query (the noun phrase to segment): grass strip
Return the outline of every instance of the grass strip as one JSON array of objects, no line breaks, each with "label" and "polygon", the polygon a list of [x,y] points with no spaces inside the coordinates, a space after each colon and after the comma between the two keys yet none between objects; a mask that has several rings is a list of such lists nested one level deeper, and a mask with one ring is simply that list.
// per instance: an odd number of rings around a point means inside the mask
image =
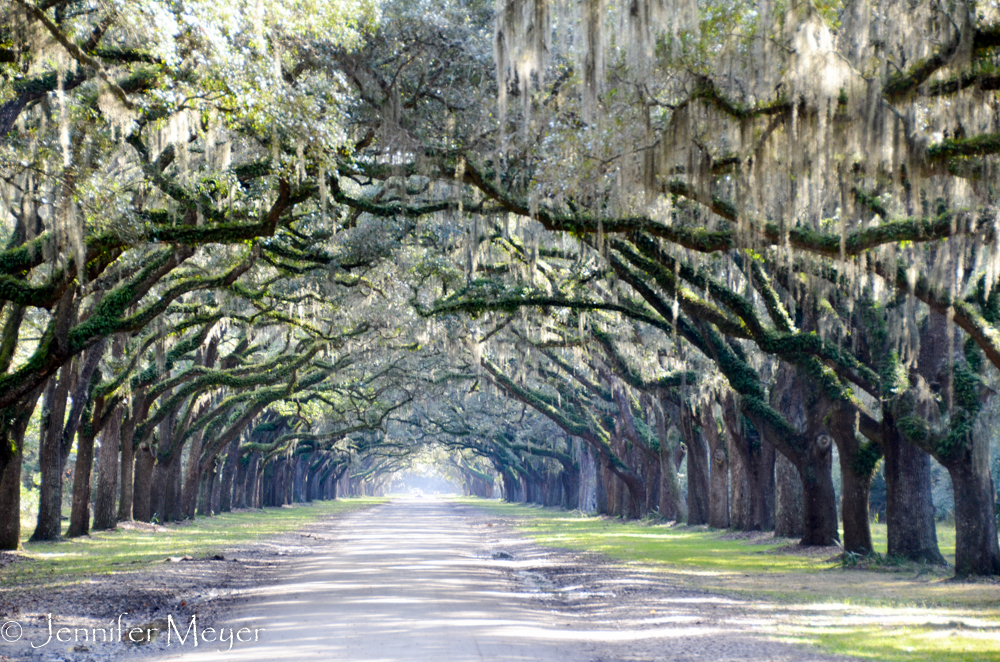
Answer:
[{"label": "grass strip", "polygon": [[[838,549],[800,548],[787,540],[761,539],[748,540],[735,537],[733,532],[649,522],[630,522],[560,510],[463,497],[462,502],[509,521],[541,546],[602,553],[612,559],[649,568],[689,588],[748,599],[754,609],[775,615],[779,622],[772,635],[781,640],[812,644],[829,652],[889,662],[975,662],[1000,659],[1000,584],[995,580],[952,581],[950,569],[907,563],[883,563],[867,569],[846,567],[837,559]],[[938,526],[939,543],[945,555],[954,555],[954,527]],[[872,525],[876,548],[884,552],[885,525]]]},{"label": "grass strip", "polygon": [[276,508],[220,514],[216,516],[175,523],[160,527],[122,528],[113,531],[95,532],[88,536],[47,543],[23,543],[24,550],[17,562],[0,569],[0,584],[3,588],[42,584],[54,587],[90,576],[133,571],[168,558],[187,555],[196,558],[209,557],[243,547],[250,543],[293,531],[320,519],[361,509],[384,502],[385,498],[349,498]]}]

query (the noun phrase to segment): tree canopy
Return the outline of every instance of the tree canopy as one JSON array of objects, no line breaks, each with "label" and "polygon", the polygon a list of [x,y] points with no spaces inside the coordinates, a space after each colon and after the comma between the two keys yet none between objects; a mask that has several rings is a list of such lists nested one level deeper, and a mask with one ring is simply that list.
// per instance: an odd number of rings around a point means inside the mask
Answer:
[{"label": "tree canopy", "polygon": [[[990,3],[863,0],[551,2],[547,0],[427,0],[175,3],[158,0],[16,0],[0,12],[0,170],[4,245],[0,255],[0,511],[16,512],[26,450],[37,447],[43,490],[35,538],[58,538],[64,464],[76,449],[72,535],[103,527],[122,519],[180,519],[221,509],[336,496],[338,489],[372,490],[428,452],[476,494],[493,495],[498,476],[504,497],[723,527],[785,529],[805,542],[870,553],[869,488],[877,471],[886,477],[889,554],[939,563],[929,479],[933,460],[947,471],[954,491],[957,574],[1000,574],[990,429],[1000,356],[1000,238],[997,223],[999,13]],[[4,548],[20,544],[16,516],[0,533]],[[89,494],[97,445],[96,492]]]}]

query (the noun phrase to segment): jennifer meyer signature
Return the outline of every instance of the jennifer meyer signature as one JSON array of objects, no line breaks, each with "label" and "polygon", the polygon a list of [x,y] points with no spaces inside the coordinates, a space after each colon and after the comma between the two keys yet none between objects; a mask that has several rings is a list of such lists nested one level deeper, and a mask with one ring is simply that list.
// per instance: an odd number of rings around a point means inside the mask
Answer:
[{"label": "jennifer meyer signature", "polygon": [[[209,627],[199,628],[196,615],[192,615],[185,629],[170,615],[160,621],[138,627],[130,627],[121,621],[128,613],[122,613],[107,628],[55,628],[51,612],[47,617],[47,637],[44,642],[30,641],[30,647],[36,649],[46,647],[54,640],[61,643],[71,643],[98,642],[98,636],[102,642],[145,643],[153,640],[161,632],[165,630],[167,646],[172,644],[197,646],[201,643],[207,645],[218,643],[228,648],[218,648],[219,652],[231,652],[234,640],[242,643],[259,641],[259,634],[266,628],[217,628]],[[24,629],[18,621],[10,620],[0,625],[0,639],[7,643],[19,642],[24,635]]]}]

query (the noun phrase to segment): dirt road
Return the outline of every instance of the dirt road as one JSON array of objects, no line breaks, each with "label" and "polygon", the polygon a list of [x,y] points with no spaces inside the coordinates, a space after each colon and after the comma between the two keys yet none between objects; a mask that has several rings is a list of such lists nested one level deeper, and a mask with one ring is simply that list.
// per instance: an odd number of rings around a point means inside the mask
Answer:
[{"label": "dirt road", "polygon": [[[212,660],[336,660],[363,662],[582,661],[643,660],[792,661],[836,659],[753,635],[754,622],[737,602],[657,585],[654,579],[594,571],[569,563],[556,552],[539,550],[471,508],[441,499],[402,499],[339,519],[318,536],[328,539],[310,554],[290,560],[280,584],[259,587],[222,623],[196,622],[200,642],[194,648],[190,621],[179,623],[168,648],[162,638],[157,643],[165,659],[201,662]],[[177,634],[188,637],[182,645]]]}]

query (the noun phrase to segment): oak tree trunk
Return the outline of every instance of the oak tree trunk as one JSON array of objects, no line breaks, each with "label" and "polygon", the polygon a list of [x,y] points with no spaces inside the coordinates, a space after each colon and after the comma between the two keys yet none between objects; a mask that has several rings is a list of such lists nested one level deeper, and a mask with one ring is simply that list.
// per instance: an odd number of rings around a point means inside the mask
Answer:
[{"label": "oak tree trunk", "polygon": [[37,390],[22,401],[0,411],[0,550],[16,550],[20,548],[20,503],[21,480],[25,434],[38,400]]},{"label": "oak tree trunk", "polygon": [[1000,575],[1000,547],[998,539],[995,504],[996,493],[989,466],[989,444],[987,439],[968,439],[963,456],[945,465],[951,477],[954,492],[956,521],[956,552],[955,569],[957,577]]},{"label": "oak tree trunk", "polygon": [[[125,521],[139,518],[133,514],[136,495],[136,465],[138,446],[135,439],[135,434],[138,423],[146,417],[151,403],[144,390],[133,396],[130,409],[126,411],[127,417],[123,419],[121,435],[121,482],[118,515],[118,521]],[[141,491],[147,491],[149,483],[149,474],[144,474],[145,483],[139,483],[143,487]],[[148,521],[148,512],[145,519],[140,521]],[[144,496],[148,500],[148,493]]]},{"label": "oak tree trunk", "polygon": [[783,454],[777,453],[775,462],[776,484],[776,499],[775,536],[790,538],[800,538],[803,533],[804,514],[803,509],[802,481],[798,470]]},{"label": "oak tree trunk", "polygon": [[861,443],[857,427],[857,413],[852,407],[841,406],[830,413],[827,427],[838,448],[842,482],[842,512],[844,536],[843,547],[845,551],[864,555],[873,551],[869,509],[871,482],[880,452]]},{"label": "oak tree trunk", "polygon": [[132,515],[135,520],[141,522],[147,522],[151,521],[153,513],[151,509],[151,487],[155,458],[149,446],[144,444],[135,450],[134,469],[134,487],[132,505]]},{"label": "oak tree trunk", "polygon": [[891,413],[883,409],[882,431],[886,493],[887,556],[934,564],[944,564],[945,560],[939,551],[931,492],[930,455],[906,441],[898,430]]},{"label": "oak tree trunk", "polygon": [[91,479],[93,458],[94,440],[91,435],[81,436],[78,442],[77,458],[74,470],[74,479],[70,523],[67,533],[67,537],[77,537],[89,534]]},{"label": "oak tree trunk", "polygon": [[[67,534],[68,538],[89,535],[90,521],[91,486],[95,436],[96,431],[92,420],[90,423],[81,427],[77,445],[78,449],[74,475],[70,524]],[[99,400],[92,418],[99,419],[101,415],[101,404]]]},{"label": "oak tree trunk", "polygon": [[[561,486],[563,495],[563,502],[561,505],[568,510],[575,510],[579,508],[580,478],[580,467],[577,462],[569,468],[562,471],[560,475]],[[490,485],[490,491],[492,494],[492,485]]]},{"label": "oak tree trunk", "polygon": [[64,466],[62,448],[62,435],[70,383],[73,375],[72,361],[66,363],[60,370],[57,377],[50,378],[45,391],[40,432],[39,466],[41,475],[39,506],[36,528],[31,537],[31,542],[58,540],[61,536],[62,492]]},{"label": "oak tree trunk", "polygon": [[152,470],[150,486],[150,500],[149,504],[151,521],[162,523],[170,520],[167,513],[168,494],[171,490],[170,484],[172,480],[172,470],[173,466],[171,460],[160,457],[156,459]]},{"label": "oak tree trunk", "polygon": [[832,477],[832,439],[828,436],[823,435],[814,443],[812,455],[806,457],[803,465],[800,469],[802,477],[804,507],[803,532],[802,545],[826,546],[834,544],[839,540],[839,530],[836,506],[836,497]]},{"label": "oak tree trunk", "polygon": [[297,455],[294,461],[293,468],[293,473],[294,479],[292,501],[296,503],[302,503],[306,501],[305,492],[306,482],[305,459],[303,455]]},{"label": "oak tree trunk", "polygon": [[726,439],[730,478],[730,526],[737,530],[749,530],[751,526],[751,509],[749,473],[744,455],[740,450],[743,442],[740,438],[740,434],[727,426],[727,434]]},{"label": "oak tree trunk", "polygon": [[197,516],[202,517],[208,517],[212,515],[211,500],[212,482],[211,477],[212,469],[207,469],[200,472],[201,479],[199,485],[196,512]]},{"label": "oak tree trunk", "polygon": [[[752,530],[769,531],[774,530],[775,506],[775,490],[774,469],[776,453],[774,447],[760,438],[758,445],[750,449],[749,465],[750,469],[751,507],[751,522]],[[831,502],[835,516],[835,500]]]},{"label": "oak tree trunk", "polygon": [[236,478],[238,459],[238,449],[239,441],[234,439],[229,445],[226,451],[226,457],[223,470],[219,509],[219,512],[230,512],[233,507],[233,499],[234,485]]},{"label": "oak tree trunk", "polygon": [[596,475],[596,512],[600,514],[609,514],[609,506],[607,476],[608,472],[605,461],[603,457],[599,457]]},{"label": "oak tree trunk", "polygon": [[221,483],[220,476],[221,472],[218,463],[215,463],[212,469],[210,479],[210,498],[211,510],[210,515],[219,512],[219,506],[221,495]]},{"label": "oak tree trunk", "polygon": [[123,408],[120,404],[115,409],[100,436],[100,447],[97,456],[97,484],[94,505],[93,530],[108,530],[116,528],[116,498],[118,490],[120,438]]},{"label": "oak tree trunk", "polygon": [[678,522],[686,520],[686,503],[681,493],[679,480],[672,450],[665,442],[661,440],[660,468],[660,490],[659,513],[665,520]]},{"label": "oak tree trunk", "polygon": [[711,406],[702,418],[704,432],[708,445],[710,472],[709,511],[709,526],[715,528],[728,528],[730,524],[729,501],[729,474],[728,459],[724,445],[724,437],[720,435]]},{"label": "oak tree trunk", "polygon": [[683,438],[687,448],[687,499],[688,513],[687,524],[692,525],[698,525],[707,524],[709,517],[709,477],[708,448],[697,420],[694,414],[686,404],[681,406],[680,426]]},{"label": "oak tree trunk", "polygon": [[192,437],[188,453],[188,460],[184,478],[181,498],[183,515],[184,519],[194,519],[196,515],[198,497],[201,481],[201,465],[200,458],[202,450],[203,430],[199,430]]},{"label": "oak tree trunk", "polygon": [[247,469],[249,462],[249,458],[239,458],[235,458],[236,470],[233,493],[233,508],[246,508],[246,497]]},{"label": "oak tree trunk", "polygon": [[644,515],[658,511],[660,500],[660,490],[662,482],[660,476],[660,457],[651,453],[641,452],[639,459],[642,469],[643,483],[646,489],[646,500],[643,509]]},{"label": "oak tree trunk", "polygon": [[179,521],[184,519],[182,497],[182,488],[183,468],[180,449],[174,455],[173,463],[171,463],[166,504],[166,521]]}]

